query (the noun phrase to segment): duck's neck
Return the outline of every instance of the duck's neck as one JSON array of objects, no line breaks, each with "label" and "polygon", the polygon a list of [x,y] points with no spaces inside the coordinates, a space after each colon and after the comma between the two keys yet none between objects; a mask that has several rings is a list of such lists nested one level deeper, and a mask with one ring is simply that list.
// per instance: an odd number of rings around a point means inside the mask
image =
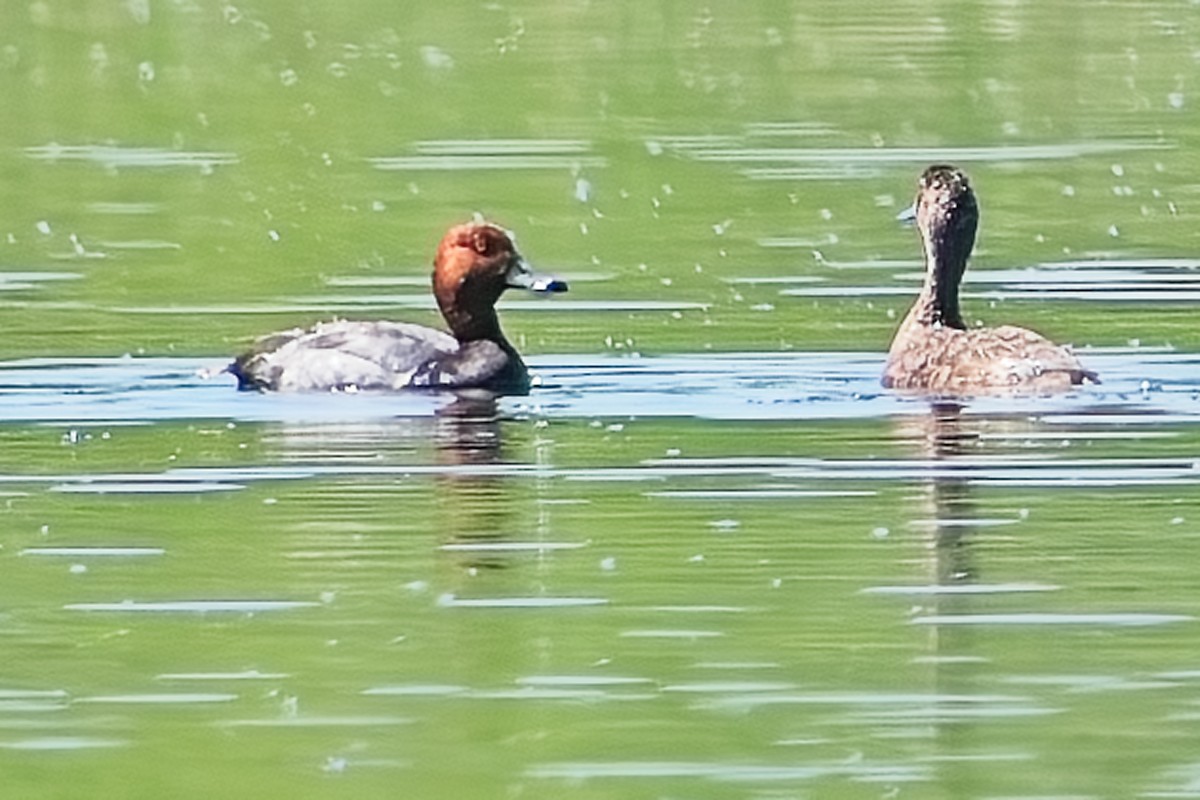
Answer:
[{"label": "duck's neck", "polygon": [[500,327],[497,315],[493,307],[474,309],[456,305],[441,305],[442,313],[454,337],[463,343],[480,340],[492,340],[506,349],[511,348]]},{"label": "duck's neck", "polygon": [[965,248],[950,237],[931,236],[923,238],[926,267],[926,273],[922,291],[911,313],[918,323],[925,325],[966,329],[959,308],[959,288],[971,250],[970,243]]}]

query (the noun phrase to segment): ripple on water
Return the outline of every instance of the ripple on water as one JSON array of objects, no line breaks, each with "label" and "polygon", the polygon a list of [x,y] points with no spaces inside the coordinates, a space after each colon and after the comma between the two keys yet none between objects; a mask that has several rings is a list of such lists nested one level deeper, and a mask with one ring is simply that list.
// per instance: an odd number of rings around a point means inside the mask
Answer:
[{"label": "ripple on water", "polygon": [[500,542],[484,542],[452,543],[440,545],[438,549],[443,551],[452,552],[523,552],[542,553],[563,550],[572,550],[587,547],[587,543],[581,542],[534,542],[502,541]]},{"label": "ripple on water", "polygon": [[68,547],[31,547],[22,549],[18,555],[66,557],[131,557],[156,556],[165,554],[165,548],[155,547],[110,547],[106,546]]},{"label": "ripple on water", "polygon": [[583,140],[519,139],[479,139],[475,140],[432,140],[417,142],[414,148],[417,155],[367,158],[368,162],[377,169],[391,171],[531,170],[576,170],[580,168],[602,168],[608,165],[604,157],[593,154],[591,143]]},{"label": "ripple on water", "polygon": [[[791,461],[776,459],[653,459],[638,467],[576,469],[517,463],[486,465],[372,464],[314,463],[331,455],[318,450],[309,455],[315,461],[299,467],[266,467],[241,469],[201,468],[145,474],[137,480],[128,475],[35,476],[0,473],[0,484],[50,483],[49,491],[78,491],[86,493],[126,493],[144,488],[149,494],[204,491],[211,485],[229,489],[240,488],[250,481],[289,481],[321,476],[352,477],[397,477],[432,476],[532,478],[592,482],[643,482],[703,477],[797,479],[812,482],[870,481],[923,482],[934,480],[961,480],[977,484],[1015,487],[1042,486],[1060,487],[1165,486],[1200,484],[1200,469],[1192,459],[1136,458],[1075,459],[962,457],[950,462],[920,459],[796,459]],[[666,490],[644,493],[649,496],[691,500],[765,499],[801,497],[876,497],[877,490],[801,489],[737,490]],[[586,542],[517,542],[488,544],[450,543],[444,550],[504,550],[537,552],[585,548]],[[914,527],[1001,527],[1021,524],[1021,518],[965,517],[939,517],[914,520]],[[243,483],[220,482],[234,474]]]},{"label": "ripple on water", "polygon": [[61,493],[78,494],[122,495],[129,494],[201,494],[245,489],[244,485],[239,484],[199,481],[144,480],[116,482],[99,482],[81,478],[77,481],[49,487],[49,491]]},{"label": "ripple on water", "polygon": [[165,207],[162,203],[150,202],[136,202],[98,201],[89,203],[85,206],[89,212],[98,214],[113,215],[133,215],[138,216],[154,214],[162,212]]},{"label": "ripple on water", "polygon": [[435,697],[441,697],[464,694],[469,690],[465,686],[446,684],[404,684],[373,687],[364,690],[360,693],[367,696]]},{"label": "ripple on water", "polygon": [[[928,414],[925,401],[888,394],[878,386],[884,356],[873,353],[815,352],[807,353],[746,353],[659,357],[538,356],[527,359],[541,384],[531,396],[502,399],[502,414],[592,420],[601,427],[614,418],[626,426],[647,417],[735,420],[875,419]],[[332,400],[325,394],[263,395],[235,391],[233,378],[219,373],[225,364],[185,359],[27,359],[0,363],[0,416],[10,421],[70,425],[63,438],[68,445],[104,432],[99,426],[141,425],[160,420],[282,421],[319,423],[387,420],[394,432],[396,419],[429,420],[451,399],[434,394],[357,393]],[[1055,397],[977,398],[964,402],[963,421],[979,416],[1019,419],[1035,415],[1070,438],[1073,429],[1116,437],[1137,437],[1131,426],[1151,434],[1170,433],[1169,426],[1194,423],[1200,416],[1200,356],[1134,349],[1086,353],[1087,364],[1101,373],[1106,383]],[[151,475],[58,476],[63,491],[228,491],[247,481],[298,477],[303,464],[290,473],[281,468],[178,471],[174,480]],[[572,479],[645,480],[648,469],[575,470]],[[1123,478],[1165,479],[1146,462],[1147,471],[1131,460]],[[1030,462],[1025,478],[1067,481]],[[689,463],[662,461],[663,477],[679,476]],[[924,462],[905,462],[910,477],[931,477]],[[855,465],[859,476],[872,480],[884,475],[877,467]],[[994,426],[980,435],[1019,437],[1029,424],[1012,433]],[[1200,478],[1190,462],[1173,476],[1180,481]],[[1013,467],[990,465],[994,475],[1014,479]],[[1032,434],[1052,443],[1056,430],[1044,426]],[[842,472],[831,459],[822,478]],[[1081,461],[1083,472],[1094,473],[1099,463]],[[516,474],[518,465],[496,467],[503,474]],[[46,477],[20,476],[18,480],[46,483]],[[538,474],[567,474],[541,466]],[[976,458],[967,462],[973,470],[985,464]],[[0,476],[0,481],[16,482],[18,476]],[[1120,481],[1116,472],[1098,477]]]},{"label": "ripple on water", "polygon": [[280,680],[292,677],[287,673],[266,673],[255,670],[247,670],[238,672],[204,672],[182,673],[165,673],[155,676],[155,680],[166,681],[232,681],[255,680]]},{"label": "ripple on water", "polygon": [[1145,613],[1067,613],[1029,612],[1024,613],[972,614],[944,614],[921,616],[913,619],[911,624],[944,626],[961,625],[994,626],[1086,626],[1141,627],[1165,625],[1194,621],[1194,617],[1188,615]]},{"label": "ripple on water", "polygon": [[308,601],[260,600],[199,600],[177,601],[142,601],[124,600],[117,602],[99,602],[75,603],[64,605],[65,610],[90,612],[173,613],[255,613],[319,607],[321,603]]},{"label": "ripple on water", "polygon": [[585,597],[560,597],[544,596],[520,597],[462,598],[452,595],[444,595],[438,599],[438,606],[453,608],[492,609],[544,609],[593,607],[606,605],[610,602],[607,598]]},{"label": "ripple on water", "polygon": [[1057,713],[1057,710],[1036,705],[1027,697],[1011,695],[931,693],[839,692],[788,692],[759,691],[722,693],[695,701],[693,707],[706,710],[750,712],[760,708],[783,706],[828,707],[841,709],[848,719],[856,721],[932,722],[937,720],[1006,718],[1036,716]]},{"label": "ripple on water", "polygon": [[725,633],[721,631],[697,629],[634,629],[620,632],[619,636],[623,638],[640,639],[663,639],[696,640],[724,637]]},{"label": "ripple on water", "polygon": [[36,288],[37,284],[77,280],[83,277],[81,273],[71,272],[62,272],[46,271],[42,272],[26,271],[0,271],[0,291],[25,291]]},{"label": "ripple on water", "polygon": [[678,154],[696,161],[737,164],[770,164],[770,166],[744,168],[743,173],[753,180],[800,180],[833,176],[840,178],[874,178],[881,170],[871,168],[896,164],[920,164],[952,162],[1003,162],[1059,160],[1141,150],[1170,150],[1173,145],[1156,142],[1138,142],[1131,140],[1116,142],[1074,142],[1038,145],[966,146],[962,148],[767,148],[752,145],[749,139],[709,139],[701,137],[666,137],[655,139]]},{"label": "ripple on water", "polygon": [[469,698],[483,700],[553,701],[576,701],[597,702],[611,700],[634,699],[647,699],[646,695],[619,695],[595,688],[585,688],[522,686],[508,689],[474,690],[468,694]]},{"label": "ripple on water", "polygon": [[0,741],[0,749],[31,751],[73,751],[82,750],[125,747],[129,744],[126,740],[94,737],[72,736],[54,736],[18,740],[6,742]]},{"label": "ripple on water", "polygon": [[553,687],[613,687],[652,684],[652,680],[647,678],[623,676],[583,675],[535,675],[516,678],[516,684],[524,686]]},{"label": "ripple on water", "polygon": [[662,687],[662,691],[668,693],[707,694],[731,694],[790,691],[798,688],[793,683],[778,681],[708,681],[702,682],[671,684]]},{"label": "ripple on water", "polygon": [[387,727],[408,725],[414,722],[413,718],[396,716],[340,716],[296,715],[268,718],[224,720],[214,724],[221,728],[332,728]]},{"label": "ripple on water", "polygon": [[137,693],[139,694],[99,695],[75,698],[72,702],[76,704],[124,705],[184,705],[226,703],[237,700],[239,695],[227,693]]},{"label": "ripple on water", "polygon": [[644,492],[643,495],[647,497],[686,499],[733,500],[751,500],[836,498],[867,497],[877,496],[878,492],[867,490],[822,490],[790,489],[747,489],[745,490],[675,490]]},{"label": "ripple on water", "polygon": [[[61,711],[68,707],[68,700],[57,700],[14,699],[10,700],[0,700],[0,714],[6,715],[19,714],[43,714]],[[41,719],[35,722],[28,719],[14,720],[5,718],[0,721],[0,728],[34,728],[46,727]]]},{"label": "ripple on water", "polygon": [[1071,693],[1088,694],[1116,691],[1137,691],[1171,689],[1181,686],[1181,682],[1150,679],[1135,679],[1111,675],[1014,675],[1003,678],[1002,682],[1013,685],[1039,686],[1065,689]]},{"label": "ripple on water", "polygon": [[0,688],[0,701],[21,700],[46,700],[63,699],[69,696],[67,692],[59,689],[49,690],[9,689]]},{"label": "ripple on water", "polygon": [[706,605],[657,605],[649,608],[655,613],[681,613],[685,614],[698,613],[704,614],[711,613],[740,613],[758,610],[740,606]]},{"label": "ripple on water", "polygon": [[1061,587],[1052,585],[1029,583],[1003,583],[1001,584],[952,584],[868,587],[860,590],[860,594],[891,595],[907,596],[916,595],[931,595],[998,594],[1058,591]]},{"label": "ripple on water", "polygon": [[877,765],[865,760],[854,763],[809,764],[804,766],[710,762],[599,761],[595,762],[558,762],[535,765],[526,770],[529,777],[577,781],[604,779],[653,778],[700,778],[725,782],[748,782],[755,783],[822,779],[836,777],[872,782],[908,782],[929,780],[933,775],[926,768],[909,765]]},{"label": "ripple on water", "polygon": [[95,163],[108,168],[152,168],[193,167],[208,171],[216,166],[235,164],[240,160],[234,153],[222,152],[184,151],[143,147],[129,147],[114,145],[62,145],[54,143],[46,145],[25,148],[25,153],[31,159],[53,163],[60,161],[83,161]]},{"label": "ripple on water", "polygon": [[148,239],[140,239],[136,240],[108,241],[101,241],[97,244],[104,249],[121,250],[149,251],[162,250],[183,250],[183,245],[176,242]]},{"label": "ripple on water", "polygon": [[[1046,262],[1023,268],[972,269],[964,277],[964,286],[995,286],[991,289],[963,290],[961,298],[983,301],[1031,299],[1099,303],[1129,302],[1146,303],[1194,303],[1200,296],[1200,259],[1121,259],[1080,261]],[[828,279],[796,281],[789,278],[740,279],[741,283],[782,284],[779,295],[802,297],[912,297],[924,276],[923,265],[918,262],[880,260],[849,264],[823,263],[828,268],[874,269],[888,272],[885,284],[829,285]],[[768,238],[758,243],[765,247],[798,247],[808,249],[821,243]],[[907,268],[911,271],[891,275],[896,268]]]}]

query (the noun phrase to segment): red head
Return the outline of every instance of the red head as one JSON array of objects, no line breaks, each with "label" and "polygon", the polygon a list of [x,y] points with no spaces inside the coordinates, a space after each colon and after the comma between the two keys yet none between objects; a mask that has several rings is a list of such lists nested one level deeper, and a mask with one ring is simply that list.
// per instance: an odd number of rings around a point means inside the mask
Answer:
[{"label": "red head", "polygon": [[567,290],[566,282],[535,274],[521,256],[510,233],[497,225],[485,222],[471,222],[452,227],[441,240],[434,262],[433,289],[438,305],[453,333],[461,341],[487,338],[503,341],[493,306],[508,287],[518,287],[540,292],[563,292]]}]

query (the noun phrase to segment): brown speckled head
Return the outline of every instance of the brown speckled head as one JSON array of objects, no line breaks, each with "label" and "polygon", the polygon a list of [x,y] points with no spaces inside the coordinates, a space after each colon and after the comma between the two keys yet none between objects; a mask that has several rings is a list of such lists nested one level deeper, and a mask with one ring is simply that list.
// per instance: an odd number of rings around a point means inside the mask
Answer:
[{"label": "brown speckled head", "polygon": [[539,291],[559,292],[567,290],[564,282],[535,275],[517,250],[512,234],[496,224],[484,222],[470,222],[452,227],[443,237],[436,254],[432,279],[435,298],[451,330],[460,341],[490,339],[505,344],[494,309],[495,304],[507,288],[516,287]]},{"label": "brown speckled head", "polygon": [[933,165],[926,169],[919,180],[919,188],[915,204],[917,225],[926,241],[934,246],[929,254],[935,258],[945,255],[953,256],[964,265],[973,247],[979,219],[978,204],[967,177],[961,170],[949,165]]}]

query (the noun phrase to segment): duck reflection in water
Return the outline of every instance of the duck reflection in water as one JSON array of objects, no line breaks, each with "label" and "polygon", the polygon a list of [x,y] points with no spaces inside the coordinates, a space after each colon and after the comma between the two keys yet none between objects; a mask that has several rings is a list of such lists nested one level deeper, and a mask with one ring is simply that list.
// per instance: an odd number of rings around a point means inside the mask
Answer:
[{"label": "duck reflection in water", "polygon": [[[972,494],[973,469],[970,456],[982,451],[981,429],[991,422],[965,416],[963,405],[951,402],[931,403],[928,413],[900,420],[895,433],[900,439],[911,443],[927,474],[912,522],[923,536],[926,595],[920,598],[919,618],[970,613],[979,598],[962,590],[978,581],[978,512]],[[948,757],[946,769],[954,770],[958,757],[978,751],[977,729],[955,698],[968,697],[978,692],[977,678],[986,659],[978,654],[980,647],[976,631],[969,626],[930,624],[914,630],[924,636],[923,654],[914,660],[928,665],[932,696],[937,699],[928,711],[934,735],[929,744]]]},{"label": "duck reflection in water", "polygon": [[442,508],[438,518],[444,523],[443,546],[457,554],[460,565],[467,569],[499,569],[509,566],[511,555],[487,549],[487,545],[498,543],[511,535],[518,518],[512,493],[512,478],[501,469],[488,469],[503,464],[502,424],[495,393],[484,390],[456,392],[455,399],[438,410],[435,422],[435,441],[438,463],[442,468],[437,479],[437,504]]},{"label": "duck reflection in water", "polygon": [[371,415],[361,420],[296,422],[267,427],[261,443],[272,461],[305,474],[314,467],[332,483],[297,492],[298,503],[287,505],[287,512],[301,514],[301,527],[307,531],[319,530],[327,523],[332,542],[346,530],[369,531],[384,530],[407,537],[420,537],[427,547],[443,546],[456,563],[466,568],[506,566],[512,551],[492,546],[528,528],[528,497],[525,480],[514,480],[515,467],[505,465],[504,422],[496,394],[486,390],[460,390],[452,394],[422,395],[416,403],[403,405],[408,411],[386,419]]},{"label": "duck reflection in water", "polygon": [[1086,382],[1099,382],[1095,373],[1084,369],[1072,352],[1027,329],[1009,325],[992,328],[967,328],[959,309],[959,288],[974,244],[979,217],[978,203],[967,177],[961,170],[949,165],[933,165],[922,174],[913,211],[923,246],[926,272],[921,292],[897,331],[890,348],[882,379],[884,387],[921,394],[959,397],[991,394],[1043,394],[1064,391]]},{"label": "duck reflection in water", "polygon": [[901,438],[917,442],[920,453],[927,461],[928,476],[921,504],[921,516],[913,521],[915,525],[929,528],[929,580],[935,587],[974,582],[976,575],[971,556],[972,541],[976,531],[972,521],[976,518],[968,469],[954,462],[979,449],[980,430],[966,425],[962,415],[964,406],[953,402],[943,401],[931,404],[928,414],[905,419],[899,423],[897,432]]},{"label": "duck reflection in water", "polygon": [[501,435],[496,394],[485,390],[471,391],[464,390],[457,393],[454,399],[437,410],[435,420],[435,441],[439,456],[439,463],[449,466],[463,465],[496,464],[501,460]]}]

